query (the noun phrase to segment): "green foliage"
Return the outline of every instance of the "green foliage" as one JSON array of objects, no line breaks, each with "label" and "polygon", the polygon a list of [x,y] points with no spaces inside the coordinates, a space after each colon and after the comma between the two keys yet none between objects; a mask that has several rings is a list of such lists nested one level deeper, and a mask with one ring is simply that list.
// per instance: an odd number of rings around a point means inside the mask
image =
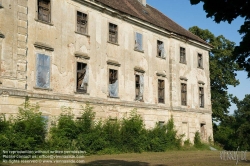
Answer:
[{"label": "green foliage", "polygon": [[249,45],[250,41],[250,10],[250,5],[246,5],[250,2],[247,0],[236,1],[231,0],[229,1],[219,0],[221,1],[215,0],[190,0],[191,4],[194,5],[203,2],[203,8],[207,14],[207,17],[210,17],[214,19],[214,21],[218,23],[222,21],[227,21],[230,23],[236,18],[240,16],[241,17],[245,19],[245,21],[243,25],[241,25],[239,32],[242,36],[243,35],[241,43],[240,41],[240,46],[236,46],[236,47],[233,54],[234,54],[233,59],[236,60],[240,67],[245,69],[248,73],[248,77],[250,77],[250,49]]},{"label": "green foliage", "polygon": [[200,134],[197,130],[197,132],[195,132],[194,142],[194,146],[196,149],[205,150],[209,150],[209,145],[207,144],[202,143],[200,136]]},{"label": "green foliage", "polygon": [[214,47],[210,52],[209,56],[210,80],[211,88],[212,114],[214,121],[223,121],[227,116],[228,112],[228,108],[231,106],[230,101],[231,96],[227,93],[228,85],[236,86],[240,83],[236,78],[236,74],[235,72],[239,70],[238,66],[235,62],[233,56],[234,47],[235,43],[228,40],[222,35],[216,37],[208,30],[203,30],[196,26],[189,28],[189,31],[206,41]]}]

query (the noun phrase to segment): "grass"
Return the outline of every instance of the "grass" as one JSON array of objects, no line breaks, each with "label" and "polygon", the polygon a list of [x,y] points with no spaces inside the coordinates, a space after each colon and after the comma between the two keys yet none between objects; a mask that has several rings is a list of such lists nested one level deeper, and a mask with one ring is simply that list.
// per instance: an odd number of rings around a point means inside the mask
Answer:
[{"label": "grass", "polygon": [[[152,166],[208,166],[228,166],[235,165],[237,161],[229,160],[220,160],[220,151],[168,151],[166,152],[162,152],[156,153],[150,152],[138,154],[138,153],[119,154],[111,155],[98,155],[86,156],[84,160],[85,160],[86,164],[6,164],[0,164],[0,166],[29,166],[33,165],[40,166],[38,165],[46,166],[44,165],[63,166],[65,165],[70,166]],[[240,166],[245,166],[250,165],[250,161],[239,161],[237,165]],[[247,159],[250,160],[250,153],[247,153]]]}]

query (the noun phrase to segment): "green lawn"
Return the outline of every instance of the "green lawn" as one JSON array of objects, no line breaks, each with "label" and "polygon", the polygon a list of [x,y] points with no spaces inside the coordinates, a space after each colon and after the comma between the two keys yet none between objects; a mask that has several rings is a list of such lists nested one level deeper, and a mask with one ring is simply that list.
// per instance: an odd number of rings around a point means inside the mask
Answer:
[{"label": "green lawn", "polygon": [[[84,158],[85,164],[6,164],[0,164],[2,166],[29,166],[33,165],[37,166],[42,165],[50,165],[59,166],[63,165],[72,166],[125,166],[148,166],[152,165],[157,166],[231,166],[235,165],[237,161],[229,160],[225,161],[220,159],[220,151],[169,151],[165,152],[153,153],[154,152],[137,154],[137,153],[120,154],[110,155],[97,155],[87,156]],[[237,166],[250,166],[250,157],[250,153],[247,153],[247,158],[249,161],[239,161]]]}]

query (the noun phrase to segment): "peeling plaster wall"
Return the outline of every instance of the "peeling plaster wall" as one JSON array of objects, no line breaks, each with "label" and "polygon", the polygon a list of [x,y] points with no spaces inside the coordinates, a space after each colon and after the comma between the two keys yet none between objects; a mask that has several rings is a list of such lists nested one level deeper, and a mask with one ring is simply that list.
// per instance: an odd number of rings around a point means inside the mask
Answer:
[{"label": "peeling plaster wall", "polygon": [[[110,117],[115,118],[121,118],[128,115],[132,109],[137,108],[138,113],[142,115],[147,127],[150,128],[154,126],[156,122],[163,121],[167,122],[172,115],[174,119],[176,127],[181,135],[184,131],[183,123],[187,123],[188,133],[187,138],[193,139],[195,131],[200,130],[200,123],[206,123],[206,141],[209,136],[213,137],[212,129],[208,51],[194,46],[186,42],[178,40],[174,38],[164,36],[128,22],[124,20],[81,4],[71,0],[52,0],[52,7],[51,24],[47,24],[36,21],[37,15],[36,0],[30,1],[25,0],[15,1],[7,0],[3,2],[4,9],[0,9],[0,23],[2,32],[6,37],[2,39],[1,70],[1,79],[4,84],[0,84],[0,112],[5,113],[12,114],[16,113],[20,104],[24,102],[25,95],[30,97],[32,103],[39,103],[42,112],[47,115],[54,116],[58,116],[61,112],[61,106],[70,106],[77,117],[80,113],[81,106],[88,101],[94,108],[98,119]],[[42,89],[36,88],[36,54],[44,54],[51,57],[51,66],[50,89]],[[89,79],[88,94],[82,94],[76,93],[76,66],[77,62],[83,62],[88,64],[89,68]],[[109,68],[114,68],[118,70],[119,90],[119,99],[108,98],[108,72]],[[144,92],[143,96],[144,102],[135,102],[135,67],[139,67],[145,70],[144,77]],[[88,14],[88,35],[83,35],[76,33],[76,12],[78,11]],[[108,43],[108,22],[118,25],[118,45]],[[187,77],[187,106],[181,106],[181,82],[180,77]],[[143,52],[134,51],[134,32],[140,32],[143,36]],[[165,82],[165,104],[158,103],[158,79],[163,79]],[[199,108],[198,81],[204,82],[205,98],[205,108]],[[166,52],[166,59],[156,58],[157,50],[157,40],[163,41]],[[180,46],[186,48],[186,54],[187,64],[181,64],[179,58]],[[204,69],[197,68],[197,54],[202,53],[204,59],[203,63]],[[75,52],[80,52],[90,57],[90,59],[75,57]],[[46,44],[50,49],[39,48],[34,45],[36,42]],[[117,62],[121,65],[120,67],[107,64],[107,60],[112,60]],[[166,77],[156,76],[158,72],[164,73]],[[23,13],[17,17],[16,12]]]}]

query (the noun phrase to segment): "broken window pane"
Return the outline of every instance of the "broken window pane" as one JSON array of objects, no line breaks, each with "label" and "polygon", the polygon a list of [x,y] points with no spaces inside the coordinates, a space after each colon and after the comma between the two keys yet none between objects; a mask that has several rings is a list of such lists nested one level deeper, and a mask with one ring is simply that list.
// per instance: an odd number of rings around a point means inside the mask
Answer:
[{"label": "broken window pane", "polygon": [[204,108],[204,88],[203,87],[199,87],[199,101],[200,107]]},{"label": "broken window pane", "polygon": [[158,57],[165,58],[166,57],[165,53],[164,44],[162,41],[157,40],[157,55]]},{"label": "broken window pane", "polygon": [[141,51],[143,51],[143,39],[142,34],[136,32],[135,35],[135,49]]},{"label": "broken window pane", "polygon": [[118,30],[117,25],[110,23],[109,24],[109,41],[113,43],[118,43],[118,39],[117,41],[118,37]]},{"label": "broken window pane", "polygon": [[183,105],[187,105],[187,88],[185,83],[181,83],[181,104]]},{"label": "broken window pane", "polygon": [[202,58],[202,54],[198,54],[198,66],[199,68],[203,68]]},{"label": "broken window pane", "polygon": [[141,101],[143,101],[143,97],[144,85],[144,76],[142,75],[135,75],[135,87],[136,93],[135,91],[136,95],[136,100]]},{"label": "broken window pane", "polygon": [[164,80],[158,80],[158,102],[160,103],[164,103],[164,99],[165,95],[164,93],[165,85]]},{"label": "broken window pane", "polygon": [[88,82],[89,76],[89,72],[88,65],[84,63],[78,62],[77,63],[77,74],[76,72],[77,76],[77,89],[76,87],[77,92],[80,92],[87,93]]},{"label": "broken window pane", "polygon": [[180,63],[186,63],[186,59],[185,48],[181,47],[180,48]]},{"label": "broken window pane", "polygon": [[118,71],[113,69],[109,69],[109,96],[112,97],[118,97]]},{"label": "broken window pane", "polygon": [[51,14],[50,7],[51,3],[50,5],[50,0],[38,0],[38,19],[42,21],[49,22],[50,22],[50,16]]},{"label": "broken window pane", "polygon": [[38,87],[45,88],[49,88],[50,86],[50,56],[49,56],[42,54],[37,54],[37,60],[36,71],[37,69],[36,74],[37,72],[36,77],[36,86]]},{"label": "broken window pane", "polygon": [[77,32],[84,34],[87,34],[87,14],[77,11]]}]

